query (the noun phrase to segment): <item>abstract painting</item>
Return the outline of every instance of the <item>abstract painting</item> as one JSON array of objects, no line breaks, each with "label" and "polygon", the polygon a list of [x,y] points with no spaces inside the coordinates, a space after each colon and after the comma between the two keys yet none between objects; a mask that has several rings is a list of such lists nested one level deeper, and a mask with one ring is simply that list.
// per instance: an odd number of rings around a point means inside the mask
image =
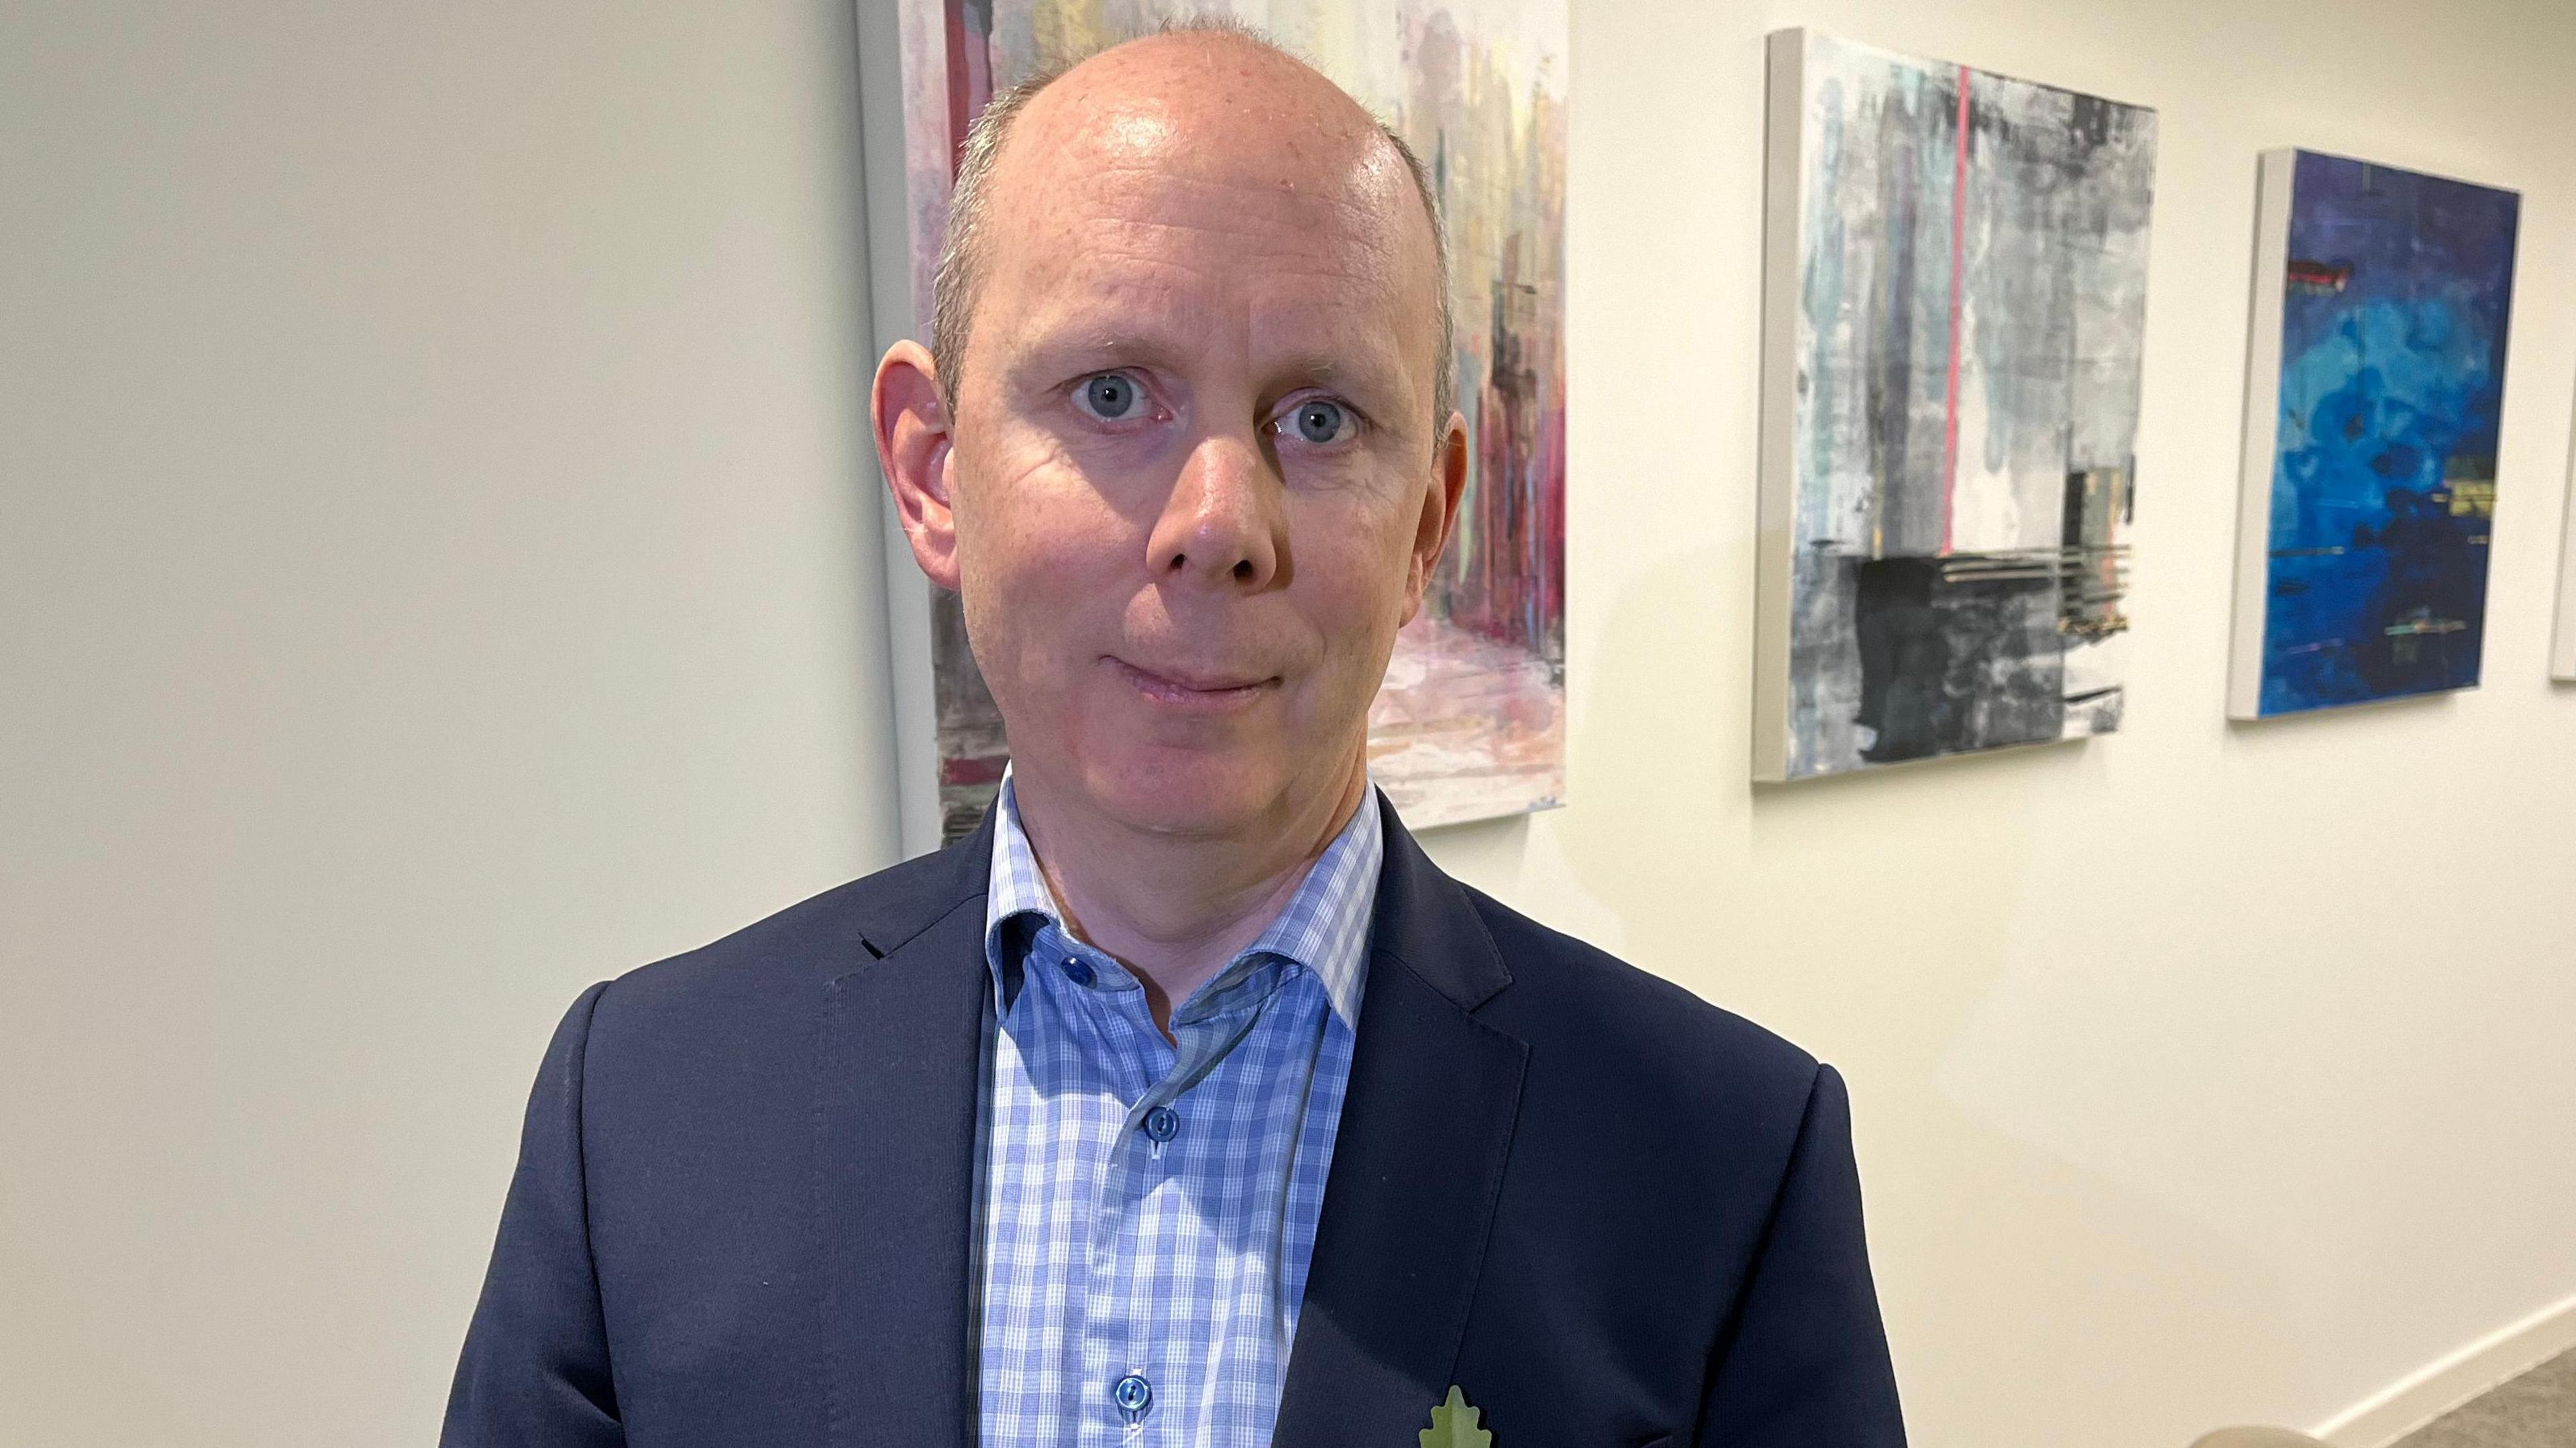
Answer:
[{"label": "abstract painting", "polygon": [[1772,37],[1755,778],[1778,782],[2113,731],[2122,719],[2125,612],[2156,130],[2153,111],[1957,65],[1912,59],[1800,30]]},{"label": "abstract painting", "polygon": [[2329,155],[2285,149],[2263,156],[2230,707],[2231,716],[2247,720],[2476,686],[2479,679],[2519,201],[2516,193]]},{"label": "abstract painting", "polygon": [[[1468,491],[1421,616],[1402,631],[1370,718],[1370,771],[1414,828],[1515,814],[1559,804],[1564,794],[1564,261],[1566,0],[1236,0],[1228,6],[1161,0],[903,0],[906,194],[916,316],[926,318],[959,146],[989,97],[1044,67],[1181,19],[1218,15],[1250,24],[1318,67],[1396,129],[1430,169],[1450,237],[1456,394],[1472,452]],[[943,831],[951,840],[972,829],[992,796],[1008,757],[1002,722],[972,660],[956,596],[934,594],[932,647]]]}]

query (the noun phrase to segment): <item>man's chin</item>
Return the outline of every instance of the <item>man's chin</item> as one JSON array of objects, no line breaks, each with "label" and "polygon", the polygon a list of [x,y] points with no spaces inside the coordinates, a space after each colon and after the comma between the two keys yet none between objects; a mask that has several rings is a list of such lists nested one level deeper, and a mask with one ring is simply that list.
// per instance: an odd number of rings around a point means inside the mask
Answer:
[{"label": "man's chin", "polygon": [[1276,758],[1261,758],[1249,751],[1157,751],[1147,756],[1104,762],[1085,772],[1094,806],[1130,828],[1158,833],[1225,836],[1273,824],[1287,787]]}]

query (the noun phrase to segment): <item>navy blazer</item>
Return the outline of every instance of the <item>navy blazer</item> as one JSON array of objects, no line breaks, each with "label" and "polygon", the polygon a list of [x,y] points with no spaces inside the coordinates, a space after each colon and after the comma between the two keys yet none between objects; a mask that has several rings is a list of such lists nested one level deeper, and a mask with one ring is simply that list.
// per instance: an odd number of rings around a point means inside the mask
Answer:
[{"label": "navy blazer", "polygon": [[[1499,1448],[1701,1444],[1741,1448],[1898,1448],[1904,1433],[1869,1270],[1843,1084],[1831,1069],[1765,1031],[1465,888],[1435,867],[1387,808],[1385,854],[1349,1089],[1274,1441],[1285,1448],[1409,1448],[1452,1383],[1461,1386]],[[972,1448],[978,1386],[968,1307],[980,1043],[991,994],[982,941],[992,822],[970,840],[828,892],[712,945],[591,988],[571,1007],[542,1064],[487,1280],[462,1353],[441,1442],[449,1446]]]}]

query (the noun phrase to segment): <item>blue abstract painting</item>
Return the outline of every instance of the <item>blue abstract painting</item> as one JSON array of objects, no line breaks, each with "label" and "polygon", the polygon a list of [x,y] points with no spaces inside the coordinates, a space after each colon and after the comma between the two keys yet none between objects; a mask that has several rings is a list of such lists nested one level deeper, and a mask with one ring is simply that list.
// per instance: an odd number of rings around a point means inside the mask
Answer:
[{"label": "blue abstract painting", "polygon": [[2271,226],[2278,281],[2280,346],[2263,575],[2260,667],[2251,716],[2264,717],[2474,686],[2479,677],[2519,201],[2516,193],[2303,150],[2271,163],[2290,167],[2286,226]]}]

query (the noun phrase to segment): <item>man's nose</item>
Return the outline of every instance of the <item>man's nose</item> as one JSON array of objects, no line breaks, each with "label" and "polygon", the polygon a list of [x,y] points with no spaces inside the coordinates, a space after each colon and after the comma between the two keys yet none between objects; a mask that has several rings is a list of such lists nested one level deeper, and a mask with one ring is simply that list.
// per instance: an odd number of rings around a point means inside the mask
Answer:
[{"label": "man's nose", "polygon": [[1256,440],[1213,434],[1199,441],[1186,460],[1149,539],[1149,567],[1159,579],[1254,594],[1285,583],[1289,557],[1282,485]]}]

